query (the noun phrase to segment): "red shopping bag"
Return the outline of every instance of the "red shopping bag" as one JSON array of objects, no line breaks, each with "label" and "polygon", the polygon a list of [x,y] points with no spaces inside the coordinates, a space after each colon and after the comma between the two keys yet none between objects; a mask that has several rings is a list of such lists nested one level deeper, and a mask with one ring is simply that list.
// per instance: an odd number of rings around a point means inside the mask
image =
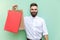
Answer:
[{"label": "red shopping bag", "polygon": [[9,9],[8,14],[5,25],[4,30],[15,33],[17,33],[20,27],[21,20],[22,16],[22,11],[21,10],[19,11],[20,10],[14,11],[15,10],[10,10]]}]

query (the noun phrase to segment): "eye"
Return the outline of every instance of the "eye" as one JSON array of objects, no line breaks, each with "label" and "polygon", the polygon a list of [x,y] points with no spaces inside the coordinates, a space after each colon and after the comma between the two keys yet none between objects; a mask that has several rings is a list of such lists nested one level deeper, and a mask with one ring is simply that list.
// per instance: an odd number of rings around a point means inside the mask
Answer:
[{"label": "eye", "polygon": [[37,10],[36,8],[35,10]]},{"label": "eye", "polygon": [[33,10],[38,10],[36,9],[30,9]]},{"label": "eye", "polygon": [[33,10],[35,9],[30,9]]}]

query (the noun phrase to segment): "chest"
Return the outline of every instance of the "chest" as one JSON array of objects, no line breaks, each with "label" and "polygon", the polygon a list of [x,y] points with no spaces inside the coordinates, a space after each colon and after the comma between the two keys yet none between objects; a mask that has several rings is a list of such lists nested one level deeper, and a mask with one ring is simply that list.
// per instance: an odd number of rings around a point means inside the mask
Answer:
[{"label": "chest", "polygon": [[42,25],[42,21],[38,19],[33,19],[31,20],[30,18],[28,21],[27,19],[27,24],[30,26],[37,27],[41,27]]}]

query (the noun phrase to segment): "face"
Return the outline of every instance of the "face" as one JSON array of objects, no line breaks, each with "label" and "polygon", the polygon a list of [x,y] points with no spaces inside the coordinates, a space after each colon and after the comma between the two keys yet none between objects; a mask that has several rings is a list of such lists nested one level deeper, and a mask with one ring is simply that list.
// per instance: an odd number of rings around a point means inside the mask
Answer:
[{"label": "face", "polygon": [[33,18],[34,17],[37,15],[38,11],[38,7],[36,6],[31,6],[30,8],[30,12]]}]

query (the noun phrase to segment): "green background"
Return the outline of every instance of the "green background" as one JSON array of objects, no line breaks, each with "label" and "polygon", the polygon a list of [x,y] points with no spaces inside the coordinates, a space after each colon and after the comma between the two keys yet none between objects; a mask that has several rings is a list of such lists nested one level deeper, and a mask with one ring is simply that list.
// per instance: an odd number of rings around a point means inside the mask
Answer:
[{"label": "green background", "polygon": [[17,4],[19,6],[18,9],[23,9],[23,12],[24,16],[29,16],[30,15],[29,10],[30,12],[29,8],[31,3],[33,3],[33,2],[38,4],[39,6],[38,11],[39,9],[38,16],[39,16],[45,19],[47,25],[49,36],[49,40],[60,40],[60,30],[59,32],[60,28],[60,24],[59,26],[60,22],[60,17],[59,19],[60,15],[60,0],[0,0],[0,40],[26,40],[26,34],[24,30],[19,31],[19,33],[18,34],[14,34],[6,31],[4,31],[4,27],[7,16],[7,13],[9,9],[12,9],[12,5]]}]

